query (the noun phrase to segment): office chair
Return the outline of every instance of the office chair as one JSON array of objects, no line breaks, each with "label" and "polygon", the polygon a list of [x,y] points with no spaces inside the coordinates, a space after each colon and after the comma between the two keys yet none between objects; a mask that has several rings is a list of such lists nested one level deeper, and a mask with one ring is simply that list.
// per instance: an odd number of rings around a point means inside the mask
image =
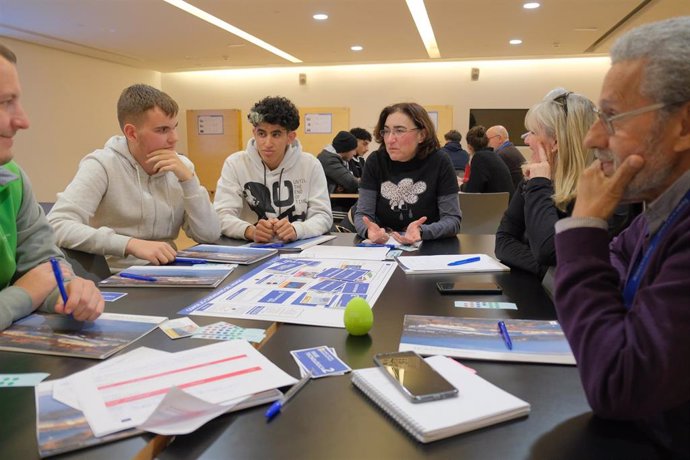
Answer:
[{"label": "office chair", "polygon": [[460,234],[495,234],[500,223],[502,217],[508,205],[509,197],[509,193],[505,192],[499,193],[459,193],[459,202],[462,213],[462,218]]},{"label": "office chair", "polygon": [[47,215],[54,205],[56,203],[52,202],[39,202],[39,204],[43,209],[44,213]]},{"label": "office chair", "polygon": [[70,263],[75,274],[80,277],[91,280],[97,283],[111,275],[110,269],[104,256],[95,254],[86,253],[81,251],[63,248],[60,248],[65,255],[65,259]]}]

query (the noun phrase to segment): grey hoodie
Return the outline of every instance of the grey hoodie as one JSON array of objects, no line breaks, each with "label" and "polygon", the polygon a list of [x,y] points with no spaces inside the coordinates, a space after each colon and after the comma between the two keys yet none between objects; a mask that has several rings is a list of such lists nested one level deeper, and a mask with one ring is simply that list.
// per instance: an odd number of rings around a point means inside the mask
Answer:
[{"label": "grey hoodie", "polygon": [[288,148],[283,160],[277,168],[272,171],[263,164],[252,137],[247,145],[246,150],[232,154],[225,161],[215,194],[214,206],[220,218],[222,234],[232,238],[243,239],[245,230],[260,219],[287,217],[295,229],[298,239],[308,238],[326,233],[330,230],[333,220],[324,172],[319,162],[313,155],[303,152],[299,141],[295,140]]},{"label": "grey hoodie", "polygon": [[[59,246],[91,253],[106,255],[111,268],[120,268],[146,262],[131,256],[124,259],[126,245],[131,238],[172,243],[182,227],[188,236],[199,242],[213,243],[220,237],[220,225],[205,188],[201,186],[196,175],[185,182],[180,182],[173,172],[162,172],[149,176],[130,153],[125,136],[114,136],[108,140],[104,148],[97,150],[83,158],[73,180],[63,192],[58,194],[58,200],[47,217],[55,230]],[[181,155],[182,162],[193,172],[193,163]]]}]

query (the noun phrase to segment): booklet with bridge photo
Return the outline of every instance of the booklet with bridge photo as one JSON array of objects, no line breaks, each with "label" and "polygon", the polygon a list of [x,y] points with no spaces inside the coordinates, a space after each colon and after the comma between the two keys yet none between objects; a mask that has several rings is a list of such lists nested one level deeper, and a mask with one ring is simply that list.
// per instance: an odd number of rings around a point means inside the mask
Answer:
[{"label": "booklet with bridge photo", "polygon": [[117,287],[185,287],[216,288],[232,271],[237,265],[201,264],[189,266],[132,266],[99,282],[99,286],[108,288]]},{"label": "booklet with bridge photo", "polygon": [[[405,315],[399,351],[411,350],[423,355],[443,355],[461,358],[501,361],[529,362],[572,365],[577,364],[568,342],[558,322],[554,320],[503,319],[449,317],[414,315]],[[499,319],[504,322],[512,344],[512,349],[508,348],[498,328]]]},{"label": "booklet with bridge photo", "polygon": [[0,350],[31,353],[100,359],[104,359],[122,349],[154,329],[168,318],[157,316],[149,316],[107,313],[103,313],[97,320],[81,322],[73,319],[71,315],[49,314],[32,314],[17,321],[0,333]]},{"label": "booklet with bridge photo", "polygon": [[210,262],[247,265],[251,264],[269,257],[279,252],[273,248],[268,248],[241,246],[230,246],[203,244],[200,244],[177,252],[178,257],[202,259]]}]

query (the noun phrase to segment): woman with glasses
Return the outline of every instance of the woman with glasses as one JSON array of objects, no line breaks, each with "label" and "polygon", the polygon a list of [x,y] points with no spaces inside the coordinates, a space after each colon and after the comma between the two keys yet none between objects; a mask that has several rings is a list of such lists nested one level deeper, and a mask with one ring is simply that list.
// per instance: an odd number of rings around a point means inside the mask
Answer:
[{"label": "woman with glasses", "polygon": [[518,186],[503,217],[496,235],[495,255],[505,264],[543,276],[550,266],[555,266],[554,227],[555,222],[571,214],[575,198],[577,181],[584,168],[594,159],[593,152],[582,145],[588,129],[596,120],[595,105],[583,96],[559,88],[550,92],[544,99],[529,110],[525,119],[525,126],[529,131],[523,136],[533,154],[531,160],[525,167],[525,178]]},{"label": "woman with glasses", "polygon": [[456,176],[450,159],[441,150],[433,124],[426,110],[416,103],[399,103],[384,108],[379,117],[374,133],[380,148],[368,157],[363,173],[355,217],[355,227],[359,235],[375,243],[386,243],[390,235],[401,244],[412,244],[418,241],[457,235],[461,218],[457,194],[458,190]]}]

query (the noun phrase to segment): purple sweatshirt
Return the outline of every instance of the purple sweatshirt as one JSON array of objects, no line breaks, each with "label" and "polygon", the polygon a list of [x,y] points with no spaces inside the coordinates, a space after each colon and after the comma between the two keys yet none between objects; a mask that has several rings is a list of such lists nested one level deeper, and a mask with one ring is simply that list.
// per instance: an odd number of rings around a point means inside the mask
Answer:
[{"label": "purple sweatshirt", "polygon": [[555,300],[558,317],[577,360],[580,376],[589,402],[595,413],[603,417],[640,421],[662,438],[665,447],[690,453],[690,299],[690,208],[686,209],[660,241],[643,275],[631,308],[627,310],[623,303],[622,291],[638,251],[646,249],[649,242],[648,225],[654,233],[688,189],[690,173],[686,173],[622,233],[609,246],[606,229],[574,226],[562,221],[557,225],[556,248],[558,259]]}]

